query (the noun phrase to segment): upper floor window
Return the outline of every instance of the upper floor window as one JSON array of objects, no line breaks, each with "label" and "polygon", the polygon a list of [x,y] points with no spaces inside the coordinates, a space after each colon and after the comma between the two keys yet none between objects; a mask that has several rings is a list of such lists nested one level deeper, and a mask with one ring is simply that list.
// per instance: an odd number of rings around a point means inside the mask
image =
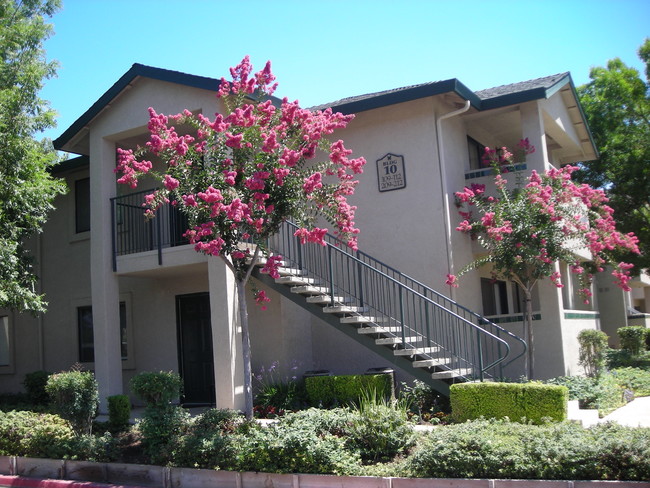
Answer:
[{"label": "upper floor window", "polygon": [[78,233],[86,232],[90,230],[90,178],[86,178],[75,181],[75,232]]},{"label": "upper floor window", "polygon": [[482,160],[485,148],[485,146],[474,139],[468,136],[467,135],[468,154],[469,166],[469,170],[477,170],[483,168]]}]

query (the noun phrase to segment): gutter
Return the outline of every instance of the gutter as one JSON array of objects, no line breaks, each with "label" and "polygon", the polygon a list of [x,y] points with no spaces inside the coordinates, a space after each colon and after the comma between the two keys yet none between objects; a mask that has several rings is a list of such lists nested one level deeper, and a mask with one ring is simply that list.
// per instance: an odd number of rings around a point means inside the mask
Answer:
[{"label": "gutter", "polygon": [[[449,197],[446,178],[446,166],[443,159],[444,152],[443,139],[441,135],[442,125],[442,121],[468,111],[470,107],[470,100],[466,100],[464,106],[457,110],[444,114],[436,119],[436,131],[438,158],[444,211],[445,215],[445,226],[446,244],[448,271],[449,274],[454,274],[454,268],[451,237],[451,223]],[[450,297],[455,301],[455,288],[450,286]]]}]

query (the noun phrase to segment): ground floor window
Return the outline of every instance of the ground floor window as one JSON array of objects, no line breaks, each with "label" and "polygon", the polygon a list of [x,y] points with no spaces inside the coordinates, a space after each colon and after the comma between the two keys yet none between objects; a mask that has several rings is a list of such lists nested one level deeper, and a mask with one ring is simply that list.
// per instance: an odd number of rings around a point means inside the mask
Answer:
[{"label": "ground floor window", "polygon": [[[82,306],[77,308],[78,337],[79,343],[79,362],[83,363],[94,362],[94,336],[93,329],[92,306]],[[128,345],[127,322],[127,310],[125,302],[120,302],[120,339],[122,360],[127,360],[129,354]]]},{"label": "ground floor window", "polygon": [[[526,312],[525,298],[525,294],[516,283],[486,278],[481,278],[481,291],[483,311],[483,316],[490,316],[514,314],[522,314]],[[539,298],[539,294],[536,286],[531,293],[532,306],[534,311],[540,310]]]}]

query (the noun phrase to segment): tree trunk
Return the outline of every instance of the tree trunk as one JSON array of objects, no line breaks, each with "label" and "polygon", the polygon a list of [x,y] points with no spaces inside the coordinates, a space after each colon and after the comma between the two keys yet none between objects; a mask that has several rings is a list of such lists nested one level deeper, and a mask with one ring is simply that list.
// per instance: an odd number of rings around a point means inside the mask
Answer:
[{"label": "tree trunk", "polygon": [[527,286],[524,290],[526,306],[525,319],[528,345],[527,352],[527,369],[526,373],[529,380],[534,378],[534,342],[533,321],[532,298],[531,290]]},{"label": "tree trunk", "polygon": [[239,316],[242,333],[242,351],[244,367],[244,385],[245,413],[246,418],[253,419],[252,375],[250,339],[246,298],[246,282],[237,280],[237,291]]}]

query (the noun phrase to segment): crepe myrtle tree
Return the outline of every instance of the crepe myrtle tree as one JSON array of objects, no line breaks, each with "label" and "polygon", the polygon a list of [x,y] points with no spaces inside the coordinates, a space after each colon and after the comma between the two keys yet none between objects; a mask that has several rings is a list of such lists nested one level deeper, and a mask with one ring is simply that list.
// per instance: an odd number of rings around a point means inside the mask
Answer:
[{"label": "crepe myrtle tree", "polygon": [[[365,162],[364,158],[348,159],[352,151],[345,148],[342,139],[332,142],[326,138],[337,129],[344,128],[353,116],[334,112],[330,109],[312,112],[285,98],[277,105],[270,97],[277,87],[270,63],[254,75],[248,55],[231,71],[232,81],[221,80],[217,95],[226,107],[225,113],[216,113],[213,119],[186,110],[181,114],[167,116],[159,114],[151,107],[148,126],[150,137],[144,148],[118,150],[117,181],[135,188],[140,177],[147,175],[156,179],[162,187],[144,198],[145,215],[152,218],[161,206],[168,203],[180,210],[188,219],[188,228],[184,235],[198,252],[221,258],[235,277],[243,344],[245,401],[245,415],[252,418],[251,357],[245,287],[258,260],[265,264],[262,271],[279,278],[278,269],[283,257],[271,254],[265,245],[268,238],[277,233],[282,223],[291,217],[299,227],[295,233],[301,243],[312,242],[323,245],[327,229],[315,226],[320,217],[332,226],[336,236],[349,247],[356,250],[358,230],[354,222],[355,207],[346,202],[357,184],[353,177],[361,173]],[[257,303],[263,306],[269,299],[263,290],[254,290]],[[190,133],[180,135],[170,123],[191,127]],[[164,169],[154,172],[152,158],[162,161]],[[326,156],[324,161],[316,161],[318,153]]]},{"label": "crepe myrtle tree", "polygon": [[[493,168],[495,195],[488,195],[485,185],[473,184],[454,194],[462,220],[456,229],[479,241],[485,254],[466,265],[457,275],[447,275],[447,285],[458,287],[458,277],[470,270],[490,265],[493,279],[511,280],[519,286],[525,298],[525,320],[528,343],[527,373],[530,378],[534,373],[534,339],[532,319],[532,292],[538,282],[548,278],[557,287],[563,287],[560,273],[556,269],[556,262],[561,261],[567,263],[571,272],[577,275],[580,288],[578,293],[587,304],[591,298],[590,286],[594,273],[603,271],[606,264],[612,264],[616,284],[625,290],[629,290],[631,264],[613,261],[612,254],[622,250],[638,253],[638,239],[632,233],[622,234],[616,230],[612,210],[603,191],[572,181],[571,174],[578,168],[567,165],[560,169],[552,168],[540,175],[534,169],[526,179],[514,164],[535,150],[525,138],[518,145],[514,154],[505,147],[494,149],[485,147],[483,162]],[[504,174],[513,173],[516,183],[509,189]],[[586,251],[591,255],[591,260],[581,259],[579,255]]]}]

